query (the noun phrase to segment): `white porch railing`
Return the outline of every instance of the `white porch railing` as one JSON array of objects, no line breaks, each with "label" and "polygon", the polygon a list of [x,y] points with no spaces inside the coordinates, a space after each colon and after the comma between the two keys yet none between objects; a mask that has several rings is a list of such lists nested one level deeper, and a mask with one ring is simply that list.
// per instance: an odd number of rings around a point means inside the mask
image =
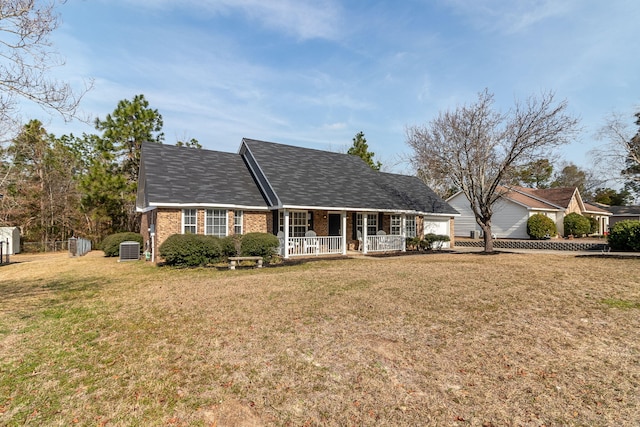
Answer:
[{"label": "white porch railing", "polygon": [[403,236],[391,235],[373,235],[371,236],[367,236],[367,252],[377,252],[396,251],[400,251],[404,250],[405,246],[405,239]]},{"label": "white porch railing", "polygon": [[[341,236],[318,236],[316,237],[295,237],[289,238],[288,251],[288,256],[299,256],[320,255],[343,254],[342,245],[342,240]],[[285,250],[284,248],[285,238],[279,238],[280,242],[280,246],[279,251],[282,256],[285,256]]]}]

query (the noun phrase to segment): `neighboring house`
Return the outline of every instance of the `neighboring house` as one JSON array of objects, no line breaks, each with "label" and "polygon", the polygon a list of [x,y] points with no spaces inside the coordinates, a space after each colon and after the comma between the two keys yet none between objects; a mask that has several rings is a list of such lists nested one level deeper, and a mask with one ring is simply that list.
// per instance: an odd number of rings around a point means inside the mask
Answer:
[{"label": "neighboring house", "polygon": [[[492,220],[492,232],[497,238],[528,239],[527,224],[529,217],[535,214],[542,214],[552,219],[556,225],[559,237],[564,234],[564,218],[567,214],[575,212],[588,217],[594,217],[598,223],[598,235],[608,232],[610,212],[583,201],[577,188],[564,188],[536,189],[513,186],[503,188],[504,194],[495,204]],[[481,231],[480,227],[476,222],[468,200],[463,193],[459,192],[449,198],[447,202],[462,215],[456,219],[455,235],[468,237],[474,235],[480,236]]]},{"label": "neighboring house", "polygon": [[625,220],[633,220],[640,221],[640,206],[610,206],[601,204],[597,204],[597,206],[608,211],[612,214],[609,221],[609,227],[613,227],[616,223]]},{"label": "neighboring house", "polygon": [[253,232],[269,232],[280,237],[283,257],[313,254],[346,254],[348,249],[358,249],[364,252],[404,250],[405,238],[430,232],[449,235],[453,242],[453,218],[459,214],[416,177],[379,172],[372,169],[361,159],[355,156],[243,138],[238,154],[150,143],[142,145],[137,201],[137,210],[142,213],[141,230],[155,259],[158,247],[172,234],[191,233],[223,236]]}]

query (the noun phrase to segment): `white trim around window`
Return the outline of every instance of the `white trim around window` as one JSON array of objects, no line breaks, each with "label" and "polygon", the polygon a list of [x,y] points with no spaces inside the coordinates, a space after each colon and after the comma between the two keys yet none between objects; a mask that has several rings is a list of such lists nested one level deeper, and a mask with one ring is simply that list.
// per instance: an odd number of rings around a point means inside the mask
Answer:
[{"label": "white trim around window", "polygon": [[182,224],[181,226],[182,234],[197,234],[197,209],[182,209]]},{"label": "white trim around window", "polygon": [[405,226],[406,230],[405,231],[406,237],[412,238],[417,236],[417,229],[416,216],[414,215],[407,215],[406,218],[405,222]]},{"label": "white trim around window", "polygon": [[228,232],[227,222],[228,220],[228,214],[227,210],[223,209],[207,209],[205,212],[205,235],[213,235],[219,237],[223,237],[227,236]]},{"label": "white trim around window", "polygon": [[243,211],[241,210],[234,210],[234,234],[238,235],[243,234]]}]

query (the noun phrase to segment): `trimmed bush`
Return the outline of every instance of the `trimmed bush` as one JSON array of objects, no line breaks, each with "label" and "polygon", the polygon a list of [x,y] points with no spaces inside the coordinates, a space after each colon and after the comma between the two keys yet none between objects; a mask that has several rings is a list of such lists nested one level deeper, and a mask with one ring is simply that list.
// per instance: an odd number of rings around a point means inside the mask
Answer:
[{"label": "trimmed bush", "polygon": [[174,234],[166,239],[159,248],[159,253],[167,265],[191,267],[200,266],[218,262],[222,259],[223,255],[222,246],[219,237],[193,234]]},{"label": "trimmed bush", "polygon": [[564,231],[565,237],[572,235],[578,237],[580,237],[589,233],[591,228],[591,224],[587,218],[577,213],[570,213],[564,217]]},{"label": "trimmed bush", "polygon": [[436,249],[440,249],[443,243],[451,241],[448,235],[437,235],[433,233],[427,233],[424,237],[420,242],[420,244],[423,248],[431,250]]},{"label": "trimmed bush", "polygon": [[419,250],[420,248],[420,244],[421,240],[420,236],[417,236],[413,237],[407,237],[406,240],[406,244],[407,250]]},{"label": "trimmed bush", "polygon": [[622,251],[640,251],[640,221],[634,220],[626,220],[615,223],[608,237],[608,243],[613,250]]},{"label": "trimmed bush", "polygon": [[249,233],[242,236],[241,243],[241,248],[240,252],[241,256],[261,256],[264,258],[272,256],[276,253],[280,243],[278,237],[269,233]]},{"label": "trimmed bush", "polygon": [[106,257],[114,257],[119,256],[119,250],[121,242],[130,241],[135,241],[140,243],[140,248],[142,252],[143,248],[143,237],[141,234],[132,232],[125,232],[121,233],[118,233],[107,236],[101,243],[99,247],[104,253]]},{"label": "trimmed bush", "polygon": [[534,239],[538,240],[556,236],[557,234],[557,229],[555,224],[553,220],[545,215],[541,214],[534,214],[528,219],[527,224],[527,233],[531,239]]},{"label": "trimmed bush", "polygon": [[241,245],[242,235],[230,235],[220,239],[221,248],[223,256],[228,257],[237,256],[241,251]]}]

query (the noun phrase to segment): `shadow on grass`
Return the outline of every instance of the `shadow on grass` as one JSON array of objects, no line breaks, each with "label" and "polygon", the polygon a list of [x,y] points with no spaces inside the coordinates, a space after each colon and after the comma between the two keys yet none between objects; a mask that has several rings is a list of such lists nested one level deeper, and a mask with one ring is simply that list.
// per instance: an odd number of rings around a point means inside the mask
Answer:
[{"label": "shadow on grass", "polygon": [[101,289],[110,282],[108,279],[101,278],[81,279],[71,279],[59,278],[54,280],[7,281],[0,284],[0,311],[6,312],[15,311],[19,311],[27,307],[35,307],[54,304],[63,301],[69,301],[89,297]]}]

